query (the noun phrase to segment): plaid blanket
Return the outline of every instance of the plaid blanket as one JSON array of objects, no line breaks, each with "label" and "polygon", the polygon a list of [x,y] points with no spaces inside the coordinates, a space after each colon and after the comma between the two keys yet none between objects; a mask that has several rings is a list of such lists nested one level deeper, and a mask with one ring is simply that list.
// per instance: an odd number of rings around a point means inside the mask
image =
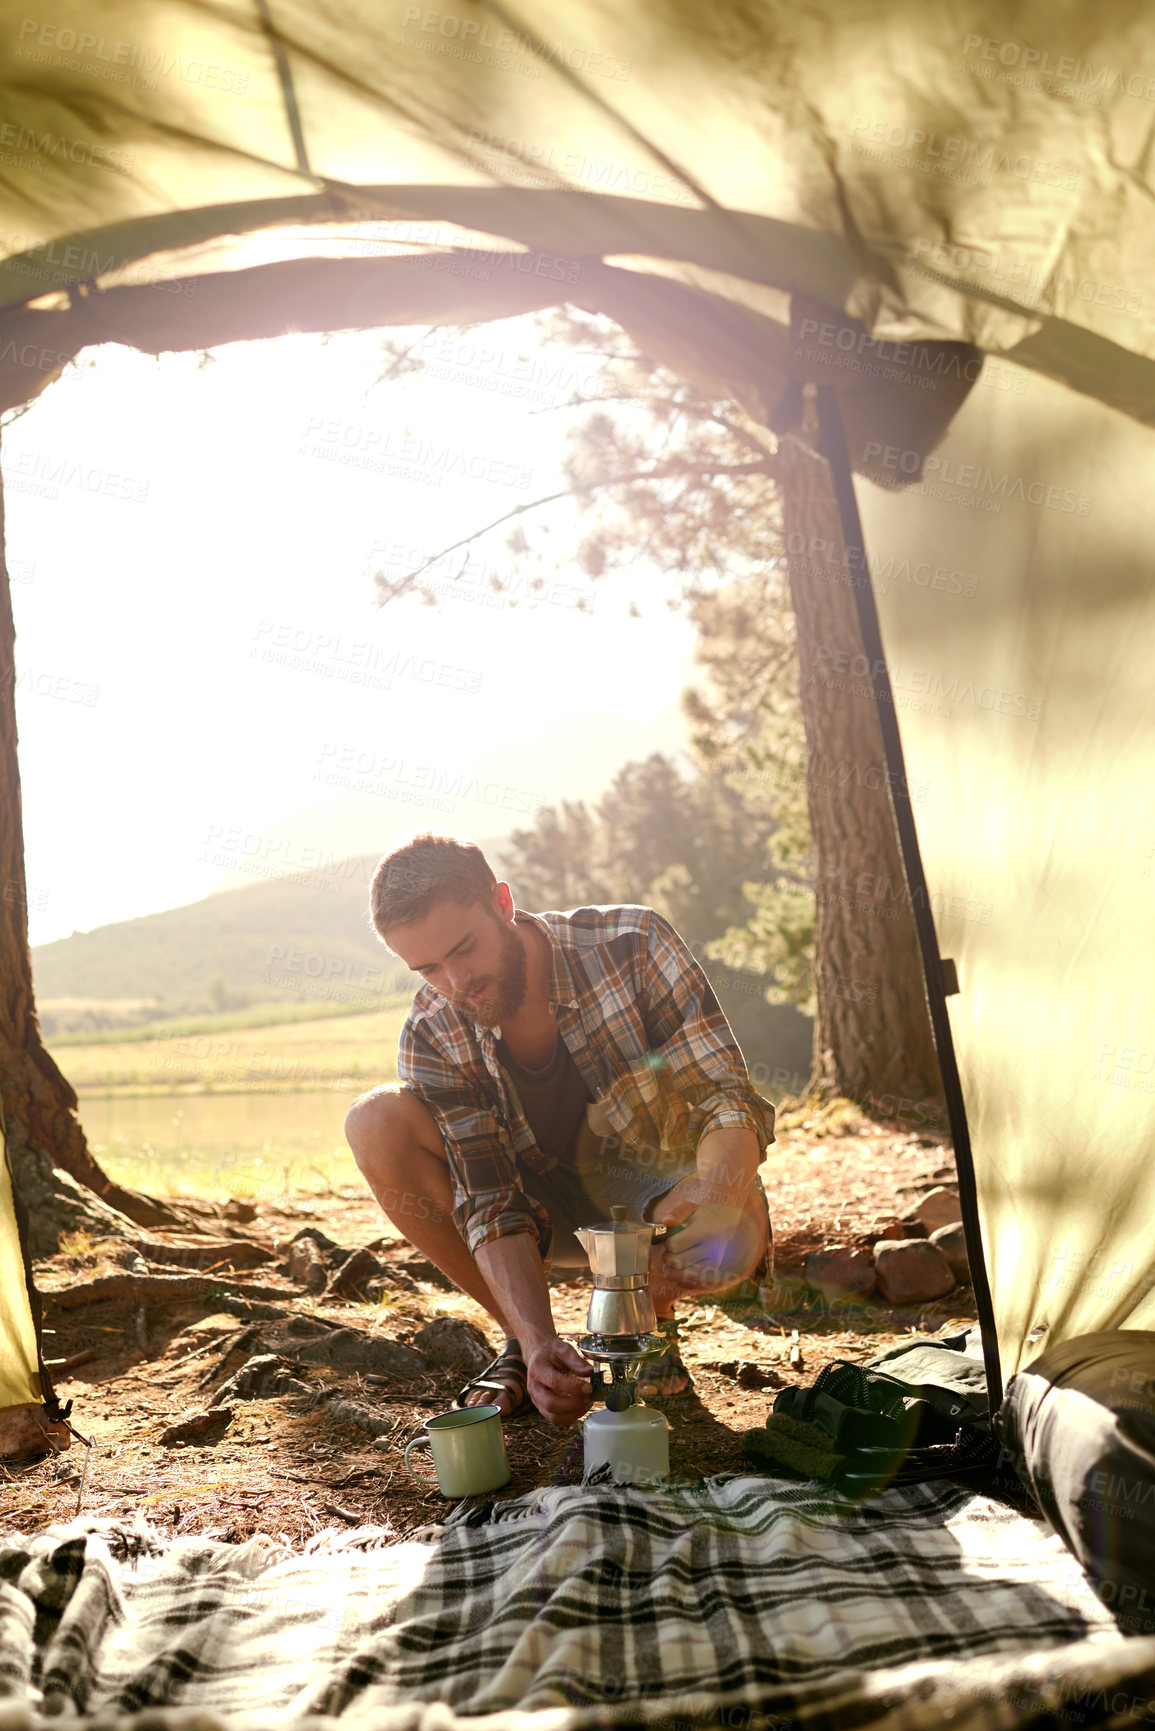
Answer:
[{"label": "plaid blanket", "polygon": [[[1144,1673],[1155,1679],[1155,1637],[1124,1638],[1050,1529],[986,1498],[943,1484],[897,1488],[859,1507],[817,1486],[743,1476],[655,1490],[573,1486],[458,1511],[445,1524],[398,1543],[383,1528],[321,1534],[300,1554],[261,1538],[240,1546],[195,1537],[166,1542],[142,1523],[88,1520],[0,1540],[0,1690],[47,1714],[97,1715],[110,1728],[143,1709],[140,1727],[243,1731],[331,1721],[378,1731],[452,1731],[459,1718],[498,1731],[525,1731],[524,1711],[549,1731],[621,1724],[709,1724],[760,1731],[882,1725],[913,1731],[1032,1724],[1135,1724],[1145,1718]],[[1,1724],[38,1724],[39,1712],[11,1719],[16,1702],[0,1702]]]}]

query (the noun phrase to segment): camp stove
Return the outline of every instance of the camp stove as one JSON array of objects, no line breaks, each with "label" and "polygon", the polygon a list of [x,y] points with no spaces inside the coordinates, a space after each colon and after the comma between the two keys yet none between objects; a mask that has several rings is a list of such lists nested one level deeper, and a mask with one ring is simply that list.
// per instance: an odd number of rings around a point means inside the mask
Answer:
[{"label": "camp stove", "polygon": [[663,1414],[647,1407],[637,1398],[636,1383],[645,1364],[665,1351],[666,1339],[656,1328],[656,1313],[648,1282],[650,1247],[656,1232],[650,1223],[625,1221],[625,1207],[614,1207],[612,1221],[576,1231],[576,1236],[589,1257],[593,1283],[585,1334],[576,1338],[578,1349],[605,1368],[590,1372],[594,1395],[605,1403],[589,1413],[583,1425],[585,1475],[606,1464],[615,1482],[624,1484],[663,1477],[669,1472],[668,1424]]}]

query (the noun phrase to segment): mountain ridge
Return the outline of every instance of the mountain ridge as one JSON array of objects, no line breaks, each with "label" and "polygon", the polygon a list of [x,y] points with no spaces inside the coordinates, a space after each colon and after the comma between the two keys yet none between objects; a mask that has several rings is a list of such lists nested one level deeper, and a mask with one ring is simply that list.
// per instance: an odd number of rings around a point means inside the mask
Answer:
[{"label": "mountain ridge", "polygon": [[[407,988],[414,977],[383,945],[368,920],[368,886],[377,855],[356,855],[312,871],[296,872],[214,891],[195,902],[76,933],[32,949],[32,966],[37,995],[51,1017],[53,1000],[87,1000],[102,1004],[147,1000],[154,1009],[124,1010],[129,1019],[142,1019],[160,1006],[173,1011],[226,1010],[257,1002],[289,1000],[364,1004]],[[103,1024],[98,1013],[90,1025],[99,1026],[122,1019],[110,1008]]]}]

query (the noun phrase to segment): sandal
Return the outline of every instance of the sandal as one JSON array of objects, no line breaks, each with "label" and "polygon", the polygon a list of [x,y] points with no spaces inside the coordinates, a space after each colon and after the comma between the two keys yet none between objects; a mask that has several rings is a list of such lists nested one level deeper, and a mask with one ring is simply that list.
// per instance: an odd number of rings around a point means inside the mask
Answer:
[{"label": "sandal", "polygon": [[455,1410],[486,1403],[468,1401],[467,1396],[475,1390],[491,1390],[507,1395],[511,1401],[510,1411],[502,1415],[504,1421],[534,1415],[537,1410],[528,1392],[527,1369],[518,1340],[510,1338],[495,1359],[465,1384],[454,1401]]},{"label": "sandal", "polygon": [[[661,1356],[646,1363],[637,1378],[637,1394],[643,1399],[681,1398],[693,1392],[693,1381],[681,1358],[679,1346],[678,1326],[676,1318],[658,1318],[655,1330],[665,1336],[666,1346]],[[682,1386],[670,1387],[676,1381]]]}]

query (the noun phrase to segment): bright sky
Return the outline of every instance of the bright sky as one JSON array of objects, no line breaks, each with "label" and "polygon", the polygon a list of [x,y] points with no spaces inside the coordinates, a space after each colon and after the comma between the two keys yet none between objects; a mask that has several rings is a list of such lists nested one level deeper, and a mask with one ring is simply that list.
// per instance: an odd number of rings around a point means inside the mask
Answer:
[{"label": "bright sky", "polygon": [[652,575],[591,585],[569,560],[575,508],[563,505],[551,518],[557,554],[544,600],[496,603],[479,567],[510,570],[501,530],[473,547],[474,574],[435,610],[412,599],[377,608],[371,572],[402,568],[558,484],[561,444],[573,412],[540,412],[574,385],[556,378],[559,357],[533,349],[528,322],[510,321],[439,352],[431,375],[366,390],[381,369],[377,333],[225,346],[203,366],[191,355],[151,358],[112,346],[90,353],[91,368],[57,383],[3,434],[7,542],[17,629],[16,678],[32,942],[192,901],[226,884],[382,849],[412,827],[438,827],[483,840],[529,822],[540,804],[600,794],[622,762],[685,742],[677,700],[688,673],[692,633]]}]

